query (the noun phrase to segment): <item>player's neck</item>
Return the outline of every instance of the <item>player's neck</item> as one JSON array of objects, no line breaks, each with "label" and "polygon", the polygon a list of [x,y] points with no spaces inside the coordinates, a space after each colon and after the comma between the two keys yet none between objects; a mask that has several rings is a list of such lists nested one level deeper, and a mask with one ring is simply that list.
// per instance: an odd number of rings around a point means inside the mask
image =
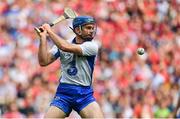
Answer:
[{"label": "player's neck", "polygon": [[80,44],[84,42],[85,41],[81,38],[77,36],[76,39],[75,39],[77,44]]}]

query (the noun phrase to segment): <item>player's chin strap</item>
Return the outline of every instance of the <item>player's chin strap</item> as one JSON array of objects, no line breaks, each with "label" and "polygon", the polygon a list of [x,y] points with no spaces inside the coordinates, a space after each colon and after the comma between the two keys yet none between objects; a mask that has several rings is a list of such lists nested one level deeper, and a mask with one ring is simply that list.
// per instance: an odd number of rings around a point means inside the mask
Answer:
[{"label": "player's chin strap", "polygon": [[[90,41],[94,38],[85,38],[81,35],[75,32],[75,30],[73,28],[69,27],[72,31],[82,39],[86,41]],[[80,29],[81,31],[81,26]]]}]

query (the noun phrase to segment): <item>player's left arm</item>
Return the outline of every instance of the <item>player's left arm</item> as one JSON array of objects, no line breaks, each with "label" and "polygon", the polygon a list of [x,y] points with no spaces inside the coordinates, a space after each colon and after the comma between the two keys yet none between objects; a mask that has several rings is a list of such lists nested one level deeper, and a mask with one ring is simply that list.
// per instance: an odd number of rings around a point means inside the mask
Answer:
[{"label": "player's left arm", "polygon": [[43,27],[44,28],[47,30],[49,36],[58,48],[62,50],[62,51],[74,53],[80,55],[82,55],[82,50],[80,46],[76,44],[72,44],[68,42],[62,38],[58,36],[58,35],[54,33],[48,24],[44,24]]},{"label": "player's left arm", "polygon": [[50,37],[57,47],[62,50],[66,52],[68,52],[75,53],[75,54],[87,56],[96,55],[98,51],[98,45],[96,43],[92,42],[86,42],[80,45],[74,44],[72,44],[68,42],[62,38],[58,36],[58,35],[53,32],[48,24],[44,24],[43,26],[47,31]]}]

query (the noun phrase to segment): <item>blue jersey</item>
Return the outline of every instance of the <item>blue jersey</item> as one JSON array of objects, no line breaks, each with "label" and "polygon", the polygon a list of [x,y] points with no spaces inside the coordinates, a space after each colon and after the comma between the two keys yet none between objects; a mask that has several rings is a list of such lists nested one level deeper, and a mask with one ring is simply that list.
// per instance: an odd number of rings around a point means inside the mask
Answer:
[{"label": "blue jersey", "polygon": [[[92,82],[92,75],[93,73],[96,56],[98,52],[98,45],[93,41],[87,41],[81,44],[77,44],[81,47],[82,51],[82,55],[77,55],[72,53],[66,52],[63,51],[57,48],[58,47],[54,45],[52,49],[50,51],[56,58],[60,58],[61,64],[61,69],[62,73],[60,81],[62,83],[72,84],[86,86],[90,86]],[[73,39],[72,43],[75,43],[75,39]]]}]

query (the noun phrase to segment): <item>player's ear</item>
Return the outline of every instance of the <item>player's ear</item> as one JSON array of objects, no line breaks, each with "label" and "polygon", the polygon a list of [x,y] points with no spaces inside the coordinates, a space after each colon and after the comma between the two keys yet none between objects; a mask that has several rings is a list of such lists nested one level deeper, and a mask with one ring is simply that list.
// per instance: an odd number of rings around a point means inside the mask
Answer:
[{"label": "player's ear", "polygon": [[82,33],[81,27],[76,27],[74,31],[76,32],[74,33],[77,33],[79,35],[83,34]]}]

